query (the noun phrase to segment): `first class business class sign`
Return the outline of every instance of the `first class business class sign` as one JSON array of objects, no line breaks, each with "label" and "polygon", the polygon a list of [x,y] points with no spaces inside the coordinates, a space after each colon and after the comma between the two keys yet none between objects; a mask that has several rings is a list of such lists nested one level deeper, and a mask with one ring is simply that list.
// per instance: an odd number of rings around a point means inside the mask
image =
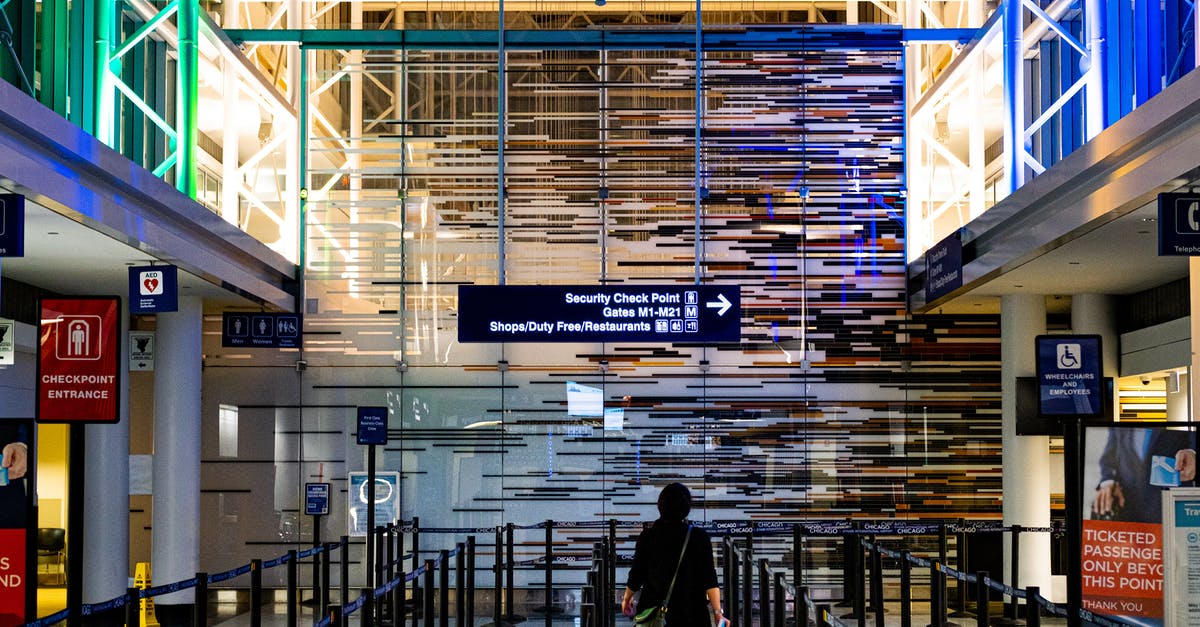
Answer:
[{"label": "first class business class sign", "polygon": [[119,418],[120,299],[116,297],[97,297],[93,298],[43,298],[40,303],[39,356],[37,378],[38,399],[37,418],[39,422],[117,422]]}]

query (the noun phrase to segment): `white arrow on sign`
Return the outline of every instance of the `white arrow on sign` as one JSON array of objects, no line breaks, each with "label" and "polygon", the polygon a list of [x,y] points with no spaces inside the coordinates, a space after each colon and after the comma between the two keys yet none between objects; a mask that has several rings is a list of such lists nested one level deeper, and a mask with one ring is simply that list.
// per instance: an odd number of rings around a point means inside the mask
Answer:
[{"label": "white arrow on sign", "polygon": [[716,302],[707,302],[705,307],[712,308],[718,308],[717,316],[722,316],[731,307],[731,303],[723,294],[719,293],[717,297],[718,301]]}]

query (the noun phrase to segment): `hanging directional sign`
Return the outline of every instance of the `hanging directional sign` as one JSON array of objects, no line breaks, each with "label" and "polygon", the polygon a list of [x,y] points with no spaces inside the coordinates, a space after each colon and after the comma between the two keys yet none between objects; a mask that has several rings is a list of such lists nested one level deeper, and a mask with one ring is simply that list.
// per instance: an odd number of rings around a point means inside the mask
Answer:
[{"label": "hanging directional sign", "polygon": [[1097,335],[1040,335],[1035,338],[1036,344],[1036,361],[1039,384],[1039,398],[1040,414],[1044,416],[1099,416],[1103,409],[1103,383],[1101,338]]},{"label": "hanging directional sign", "polygon": [[459,286],[459,342],[735,342],[740,340],[740,293],[737,285],[671,285],[606,286],[584,285],[550,286]]},{"label": "hanging directional sign", "polygon": [[15,321],[6,319],[0,319],[0,366],[15,364],[15,348],[16,337]]},{"label": "hanging directional sign", "polygon": [[24,197],[18,194],[0,194],[0,257],[22,257],[24,253]]},{"label": "hanging directional sign", "polygon": [[222,347],[290,348],[299,348],[301,341],[301,322],[299,314],[224,312],[222,323]]},{"label": "hanging directional sign", "polygon": [[177,286],[177,267],[164,265],[162,266],[141,266],[129,268],[129,307],[131,313],[139,314],[178,311]]}]

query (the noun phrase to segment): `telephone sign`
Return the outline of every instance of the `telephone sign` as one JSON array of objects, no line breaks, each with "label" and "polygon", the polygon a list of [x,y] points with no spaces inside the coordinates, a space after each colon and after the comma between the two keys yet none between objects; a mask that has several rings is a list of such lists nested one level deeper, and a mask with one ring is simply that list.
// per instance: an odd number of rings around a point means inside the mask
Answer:
[{"label": "telephone sign", "polygon": [[1200,194],[1164,193],[1158,196],[1159,224],[1159,256],[1200,256]]}]

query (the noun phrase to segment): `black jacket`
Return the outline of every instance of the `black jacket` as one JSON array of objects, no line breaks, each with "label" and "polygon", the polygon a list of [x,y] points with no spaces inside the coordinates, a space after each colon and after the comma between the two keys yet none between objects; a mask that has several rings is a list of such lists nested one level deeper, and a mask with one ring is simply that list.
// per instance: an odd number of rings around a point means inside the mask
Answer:
[{"label": "black jacket", "polygon": [[[638,538],[633,564],[629,572],[628,589],[642,592],[637,605],[638,611],[661,604],[666,594],[676,567],[687,530],[687,523],[659,519],[650,527],[644,530]],[[707,590],[718,586],[711,541],[707,533],[701,528],[693,527],[668,606],[667,625],[674,627],[699,627],[711,625],[706,594]]]}]

